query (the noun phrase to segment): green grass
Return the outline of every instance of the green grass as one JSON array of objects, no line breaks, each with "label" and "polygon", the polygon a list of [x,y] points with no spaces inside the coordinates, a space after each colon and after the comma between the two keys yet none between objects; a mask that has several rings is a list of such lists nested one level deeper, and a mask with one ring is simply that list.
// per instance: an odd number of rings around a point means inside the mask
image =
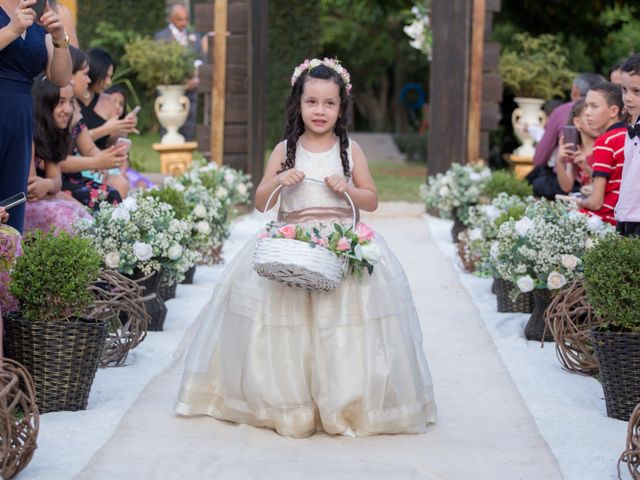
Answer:
[{"label": "green grass", "polygon": [[[419,188],[426,178],[426,165],[414,163],[399,164],[385,161],[370,161],[369,164],[374,181],[377,187],[380,201],[397,201],[420,202],[419,193]],[[131,164],[136,169],[142,172],[160,172],[159,154],[152,149],[153,143],[159,142],[158,134],[148,133],[140,135],[131,135],[132,145],[130,155]],[[269,150],[264,157],[268,160]],[[254,179],[254,183],[258,183],[259,179]]]}]

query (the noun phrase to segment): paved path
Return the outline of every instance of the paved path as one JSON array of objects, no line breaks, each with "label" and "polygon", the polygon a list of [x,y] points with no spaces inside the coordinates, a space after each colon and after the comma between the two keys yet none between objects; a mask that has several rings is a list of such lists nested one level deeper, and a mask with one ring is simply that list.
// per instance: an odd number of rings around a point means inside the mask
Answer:
[{"label": "paved path", "polygon": [[562,478],[556,461],[540,434],[505,368],[478,314],[449,262],[440,252],[430,237],[419,208],[403,204],[385,206],[379,214],[367,219],[386,239],[405,267],[422,321],[425,349],[432,373],[439,413],[438,423],[423,435],[382,436],[354,439],[317,434],[308,439],[296,440],[281,437],[269,430],[221,422],[208,418],[182,418],[173,415],[171,409],[181,376],[181,363],[172,365],[148,384],[108,442],[76,478],[83,479],[141,478],[240,479],[419,479],[423,480],[458,479],[491,480],[538,479],[553,480]]}]

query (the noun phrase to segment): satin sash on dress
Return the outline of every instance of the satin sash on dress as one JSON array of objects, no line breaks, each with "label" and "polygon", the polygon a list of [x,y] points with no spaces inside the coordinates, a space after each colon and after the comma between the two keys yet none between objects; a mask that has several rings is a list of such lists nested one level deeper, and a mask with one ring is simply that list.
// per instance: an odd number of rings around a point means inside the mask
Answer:
[{"label": "satin sash on dress", "polygon": [[[311,207],[293,211],[288,211],[279,210],[278,215],[278,222],[282,222],[290,224],[315,223],[325,223],[335,221],[342,224],[351,223],[353,220],[353,212],[351,208],[347,207]],[[359,212],[356,208],[356,223],[359,222]]]}]

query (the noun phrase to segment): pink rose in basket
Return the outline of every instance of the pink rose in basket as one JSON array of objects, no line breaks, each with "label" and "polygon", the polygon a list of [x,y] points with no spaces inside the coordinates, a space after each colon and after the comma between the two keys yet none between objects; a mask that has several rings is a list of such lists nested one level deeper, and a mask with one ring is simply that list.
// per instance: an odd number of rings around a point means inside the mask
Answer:
[{"label": "pink rose in basket", "polygon": [[345,237],[341,237],[337,243],[336,247],[338,251],[346,251],[351,249],[351,243]]},{"label": "pink rose in basket", "polygon": [[258,238],[261,239],[270,238],[271,236],[268,232],[264,231],[258,235]]},{"label": "pink rose in basket", "polygon": [[282,226],[278,230],[278,232],[284,236],[284,238],[289,239],[295,239],[296,232],[295,231],[295,226],[291,224],[290,224]]},{"label": "pink rose in basket", "polygon": [[325,238],[320,238],[316,237],[311,240],[315,243],[315,244],[322,247],[326,247],[328,243],[328,240]]},{"label": "pink rose in basket", "polygon": [[373,230],[368,226],[364,223],[358,223],[356,227],[355,231],[358,236],[359,243],[363,243],[372,239],[375,234]]}]

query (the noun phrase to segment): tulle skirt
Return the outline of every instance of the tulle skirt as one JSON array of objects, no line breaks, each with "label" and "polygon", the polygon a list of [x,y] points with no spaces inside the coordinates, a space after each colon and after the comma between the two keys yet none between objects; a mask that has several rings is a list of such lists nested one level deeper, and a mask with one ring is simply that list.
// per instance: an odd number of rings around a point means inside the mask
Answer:
[{"label": "tulle skirt", "polygon": [[253,269],[252,258],[256,237],[251,238],[226,269],[211,298],[199,315],[197,330],[187,356],[182,383],[174,409],[181,415],[208,415],[218,419],[270,428],[285,436],[306,437],[321,429],[330,434],[357,436],[387,433],[422,433],[437,416],[430,373],[424,353],[420,326],[407,279],[400,264],[379,235],[375,237],[384,252],[371,277],[365,272],[361,280],[349,275],[338,288],[330,292],[311,292],[286,286],[258,276]]}]

